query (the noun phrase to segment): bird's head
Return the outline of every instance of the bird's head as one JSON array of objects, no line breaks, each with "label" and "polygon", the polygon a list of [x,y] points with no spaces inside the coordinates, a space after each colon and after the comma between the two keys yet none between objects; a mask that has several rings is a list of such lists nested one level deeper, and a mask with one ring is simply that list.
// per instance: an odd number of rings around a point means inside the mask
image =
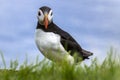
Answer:
[{"label": "bird's head", "polygon": [[44,7],[39,8],[37,17],[38,19],[39,24],[46,26],[45,27],[45,29],[47,29],[49,24],[53,21],[53,14],[52,9],[46,6],[42,6]]}]

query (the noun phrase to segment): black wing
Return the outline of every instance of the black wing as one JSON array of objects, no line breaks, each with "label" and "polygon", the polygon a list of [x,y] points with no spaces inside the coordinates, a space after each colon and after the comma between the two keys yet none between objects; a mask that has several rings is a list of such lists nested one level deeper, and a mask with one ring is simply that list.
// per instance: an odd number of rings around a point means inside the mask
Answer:
[{"label": "black wing", "polygon": [[54,33],[59,34],[61,37],[61,43],[66,50],[69,51],[70,51],[71,56],[72,55],[76,52],[81,56],[83,55],[81,46],[77,43],[73,37],[68,33],[59,28],[58,26],[54,24],[54,27],[52,25],[52,29],[53,27],[54,29]]},{"label": "black wing", "polygon": [[90,59],[88,57],[92,55],[94,53],[92,53],[81,48],[81,47],[72,36],[68,33],[59,28],[58,26],[54,24],[54,28],[56,28],[55,31],[55,33],[59,34],[61,37],[61,42],[64,48],[69,52],[70,50],[70,54],[73,55],[75,54],[73,53],[76,53],[84,59],[82,60],[86,59]]}]

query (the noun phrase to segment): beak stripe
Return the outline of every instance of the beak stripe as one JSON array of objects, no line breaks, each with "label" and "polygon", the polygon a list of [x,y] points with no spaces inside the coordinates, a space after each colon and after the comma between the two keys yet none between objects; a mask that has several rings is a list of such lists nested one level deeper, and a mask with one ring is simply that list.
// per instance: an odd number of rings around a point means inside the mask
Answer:
[{"label": "beak stripe", "polygon": [[45,29],[49,28],[48,27],[48,15],[45,15],[44,21]]}]

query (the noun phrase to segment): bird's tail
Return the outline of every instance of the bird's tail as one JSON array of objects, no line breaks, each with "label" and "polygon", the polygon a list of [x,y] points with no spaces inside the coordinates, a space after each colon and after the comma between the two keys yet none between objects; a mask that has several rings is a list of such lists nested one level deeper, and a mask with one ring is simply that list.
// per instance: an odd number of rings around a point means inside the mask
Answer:
[{"label": "bird's tail", "polygon": [[89,59],[89,56],[93,55],[93,53],[85,50],[83,49],[82,48],[83,57],[83,61],[85,59]]}]

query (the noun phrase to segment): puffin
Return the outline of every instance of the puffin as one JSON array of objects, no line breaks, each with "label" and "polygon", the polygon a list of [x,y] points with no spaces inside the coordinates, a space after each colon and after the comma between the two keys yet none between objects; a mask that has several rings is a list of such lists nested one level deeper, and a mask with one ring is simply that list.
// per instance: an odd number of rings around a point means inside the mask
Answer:
[{"label": "puffin", "polygon": [[59,27],[53,22],[53,12],[51,8],[47,6],[43,6],[39,8],[37,16],[38,21],[37,24],[35,35],[35,41],[38,48],[41,53],[48,59],[54,62],[61,63],[65,62],[71,64],[77,63],[86,59],[89,59],[89,56],[93,55],[93,53],[82,48],[81,47],[75,39],[67,32],[63,30]]}]

